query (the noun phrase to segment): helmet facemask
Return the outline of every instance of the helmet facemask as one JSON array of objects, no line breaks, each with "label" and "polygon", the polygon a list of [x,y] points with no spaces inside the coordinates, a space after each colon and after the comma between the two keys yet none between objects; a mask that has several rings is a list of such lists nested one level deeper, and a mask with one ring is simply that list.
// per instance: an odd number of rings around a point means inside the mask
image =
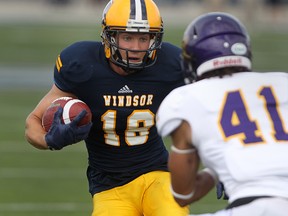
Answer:
[{"label": "helmet facemask", "polygon": [[180,55],[181,61],[181,67],[184,74],[184,80],[186,84],[189,84],[195,82],[197,78],[197,74],[195,70],[193,68],[193,57],[186,53],[184,46],[182,49],[182,54]]},{"label": "helmet facemask", "polygon": [[[121,30],[112,30],[104,29],[101,35],[103,42],[105,46],[106,53],[106,57],[113,63],[119,66],[124,69],[128,73],[132,73],[136,71],[141,70],[147,67],[151,66],[155,63],[157,58],[156,54],[156,50],[161,47],[162,39],[163,32],[143,32],[143,34],[149,34],[150,38],[150,44],[148,49],[144,50],[135,50],[123,48],[119,46],[118,39],[118,35],[122,33],[131,33],[133,34],[138,33],[142,34],[142,32],[129,32]],[[141,53],[145,53],[142,59],[138,62],[132,62],[129,59],[129,54],[134,52]]]}]

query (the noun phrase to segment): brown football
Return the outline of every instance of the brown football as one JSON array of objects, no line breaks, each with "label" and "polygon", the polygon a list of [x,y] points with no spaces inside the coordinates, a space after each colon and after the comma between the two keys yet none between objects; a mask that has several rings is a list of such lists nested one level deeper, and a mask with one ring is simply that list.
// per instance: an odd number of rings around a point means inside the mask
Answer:
[{"label": "brown football", "polygon": [[42,118],[42,125],[45,131],[48,132],[50,128],[53,121],[55,112],[57,111],[60,106],[63,108],[62,121],[62,123],[67,124],[69,124],[81,111],[85,109],[87,113],[83,119],[79,122],[79,126],[87,124],[91,122],[92,118],[92,114],[90,109],[87,104],[82,101],[81,100],[70,97],[60,97],[62,98],[58,98],[52,102],[45,112]]}]

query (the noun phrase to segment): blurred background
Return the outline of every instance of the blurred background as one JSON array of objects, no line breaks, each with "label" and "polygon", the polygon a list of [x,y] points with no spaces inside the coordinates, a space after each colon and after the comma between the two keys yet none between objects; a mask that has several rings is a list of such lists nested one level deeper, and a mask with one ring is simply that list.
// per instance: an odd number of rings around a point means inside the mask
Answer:
[{"label": "blurred background", "polygon": [[[0,121],[0,216],[7,216],[40,216],[58,216],[90,215],[92,205],[86,178],[87,155],[83,143],[66,148],[59,152],[41,151],[35,149],[24,140],[25,118],[53,83],[53,68],[57,56],[63,48],[76,41],[83,40],[100,40],[101,22],[102,11],[108,0],[0,0]],[[228,12],[236,16],[246,25],[251,36],[254,66],[254,71],[288,71],[287,55],[288,45],[288,0],[155,0],[159,7],[164,22],[165,30],[164,40],[180,46],[184,29],[192,19],[205,12],[216,11]],[[191,212],[198,213],[218,210],[225,206],[227,202],[220,200],[216,200],[215,190],[204,199],[191,206]],[[170,141],[166,140],[168,146]]]},{"label": "blurred background", "polygon": [[[102,11],[108,0],[0,0],[0,88],[11,86],[19,87],[23,86],[27,87],[38,86],[42,87],[51,83],[51,70],[54,64],[54,60],[58,54],[64,47],[77,40],[99,40],[100,36]],[[253,51],[255,57],[254,68],[258,70],[286,70],[286,63],[283,67],[281,60],[285,60],[286,44],[286,38],[281,36],[285,35],[288,29],[288,0],[176,0],[154,0],[159,6],[164,22],[166,32],[165,39],[177,45],[181,45],[182,34],[186,26],[193,18],[202,13],[210,11],[222,11],[231,13],[238,17],[248,28],[252,38]],[[257,46],[260,43],[266,46]]]}]

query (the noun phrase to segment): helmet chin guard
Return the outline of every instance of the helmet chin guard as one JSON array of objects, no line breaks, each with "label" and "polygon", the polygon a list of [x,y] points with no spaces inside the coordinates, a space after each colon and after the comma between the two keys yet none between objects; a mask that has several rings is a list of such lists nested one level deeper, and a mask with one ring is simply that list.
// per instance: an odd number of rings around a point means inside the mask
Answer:
[{"label": "helmet chin guard", "polygon": [[222,68],[231,67],[242,67],[251,70],[251,62],[252,54],[251,56],[250,38],[245,28],[238,19],[226,13],[216,12],[205,14],[192,21],[185,31],[182,43],[182,63],[184,71],[191,81],[195,80],[200,76],[207,72]]},{"label": "helmet chin guard", "polygon": [[[106,56],[110,61],[124,69],[128,73],[132,73],[136,71],[141,70],[154,64],[157,58],[156,51],[161,48],[163,33],[163,22],[156,4],[151,0],[111,0],[106,6],[103,12],[102,23],[102,34],[101,32],[102,41],[105,47],[105,52]],[[124,49],[118,46],[116,38],[119,33],[142,33],[150,35],[150,47],[146,50],[134,50]],[[129,61],[128,52],[141,52],[145,53],[143,59],[137,63]],[[121,56],[120,50],[124,50],[127,56]]]}]

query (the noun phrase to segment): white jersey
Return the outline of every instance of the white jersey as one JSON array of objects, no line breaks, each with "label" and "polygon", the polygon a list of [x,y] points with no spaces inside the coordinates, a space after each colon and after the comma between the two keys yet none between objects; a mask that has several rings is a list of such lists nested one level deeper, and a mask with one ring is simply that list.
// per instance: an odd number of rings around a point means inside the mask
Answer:
[{"label": "white jersey", "polygon": [[231,203],[238,198],[263,195],[288,198],[288,73],[275,72],[267,73],[246,72],[220,78],[216,77],[202,80],[173,90],[165,99],[158,110],[157,123],[158,131],[161,136],[166,136],[176,128],[182,120],[186,120],[191,126],[192,140],[193,145],[197,148],[203,164],[217,173],[220,181],[224,183],[225,189]]}]

